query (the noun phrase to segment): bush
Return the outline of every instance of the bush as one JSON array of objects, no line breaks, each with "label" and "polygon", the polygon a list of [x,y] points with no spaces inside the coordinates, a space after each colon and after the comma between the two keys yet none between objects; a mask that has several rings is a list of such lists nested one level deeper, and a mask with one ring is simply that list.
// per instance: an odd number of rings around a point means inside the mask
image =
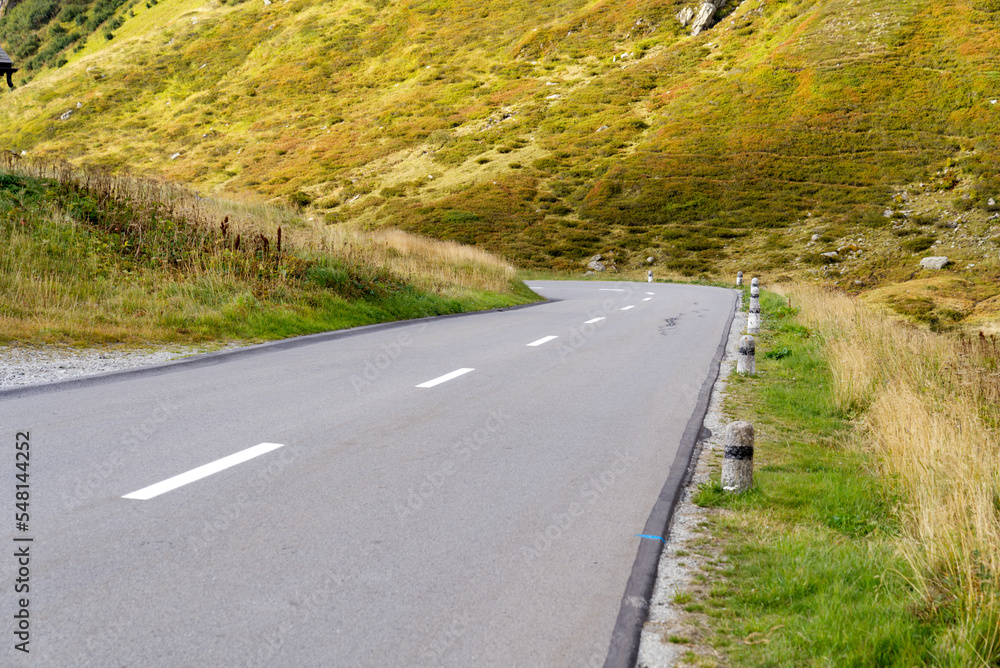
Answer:
[{"label": "bush", "polygon": [[297,191],[287,196],[288,201],[291,205],[301,209],[309,206],[313,202],[313,198],[307,193],[301,191]]},{"label": "bush", "polygon": [[926,236],[916,237],[902,241],[900,246],[912,253],[918,253],[928,249],[934,245],[935,239],[934,237]]}]

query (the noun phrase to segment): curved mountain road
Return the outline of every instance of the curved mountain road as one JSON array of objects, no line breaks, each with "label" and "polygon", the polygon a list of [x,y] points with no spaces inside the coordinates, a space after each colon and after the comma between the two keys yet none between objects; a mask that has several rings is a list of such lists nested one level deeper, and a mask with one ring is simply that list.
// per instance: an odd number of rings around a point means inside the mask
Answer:
[{"label": "curved mountain road", "polygon": [[[604,664],[628,583],[643,535],[668,475],[676,483],[687,462],[674,460],[718,361],[736,301],[732,290],[668,284],[531,281],[550,302],[525,308],[372,327],[338,336],[312,337],[92,380],[0,392],[5,458],[0,463],[0,496],[8,506],[0,531],[5,557],[0,557],[1,664],[15,666],[559,666]],[[30,554],[30,655],[13,649],[20,595],[13,592],[20,567],[13,553],[26,545]],[[30,448],[30,520],[26,531],[15,531],[15,438],[26,431]]]}]

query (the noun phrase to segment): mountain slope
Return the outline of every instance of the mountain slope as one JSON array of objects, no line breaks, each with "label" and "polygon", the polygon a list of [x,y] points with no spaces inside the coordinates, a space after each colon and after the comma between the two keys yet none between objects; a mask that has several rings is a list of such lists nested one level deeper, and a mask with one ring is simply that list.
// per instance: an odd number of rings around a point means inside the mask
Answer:
[{"label": "mountain slope", "polygon": [[97,33],[63,67],[43,73],[5,99],[0,143],[33,156],[160,174],[211,191],[250,191],[291,202],[328,221],[388,225],[488,247],[525,266],[582,270],[591,254],[604,253],[621,271],[643,272],[651,256],[655,270],[695,275],[748,270],[819,275],[869,285],[915,277],[921,255],[946,252],[961,270],[974,263],[973,279],[993,283],[1000,276],[992,221],[1000,191],[996,137],[1000,126],[998,46],[999,3],[994,0],[800,0],[730,3],[718,11],[721,22],[693,38],[674,16],[686,2],[552,0],[548,2],[410,2],[307,0],[231,3],[167,0],[119,10],[124,21],[111,40]]}]

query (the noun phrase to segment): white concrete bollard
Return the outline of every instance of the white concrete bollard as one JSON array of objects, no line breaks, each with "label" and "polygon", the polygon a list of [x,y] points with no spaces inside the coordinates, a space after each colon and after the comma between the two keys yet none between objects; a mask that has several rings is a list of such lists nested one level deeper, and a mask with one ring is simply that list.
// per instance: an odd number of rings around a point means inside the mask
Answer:
[{"label": "white concrete bollard", "polygon": [[754,287],[759,287],[759,280],[757,277],[753,277],[751,281],[751,286]]},{"label": "white concrete bollard", "polygon": [[750,293],[751,297],[759,297],[760,295],[760,290],[759,286],[751,286]]},{"label": "white concrete bollard", "polygon": [[747,326],[746,331],[750,334],[758,334],[759,332],[761,319],[759,305],[755,309],[752,305],[748,313]]},{"label": "white concrete bollard", "polygon": [[742,271],[738,271],[736,280],[736,284],[738,287],[743,285],[743,273]]},{"label": "white concrete bollard", "polygon": [[647,272],[647,282],[653,282],[652,273],[651,269],[650,271],[649,269]]},{"label": "white concrete bollard", "polygon": [[726,431],[724,457],[721,478],[721,484],[724,491],[734,493],[741,493],[746,491],[752,486],[753,478],[754,432],[753,424],[745,421],[737,421],[728,425]]},{"label": "white concrete bollard", "polygon": [[738,347],[737,372],[744,375],[755,375],[755,341],[753,336],[745,335],[740,338]]}]

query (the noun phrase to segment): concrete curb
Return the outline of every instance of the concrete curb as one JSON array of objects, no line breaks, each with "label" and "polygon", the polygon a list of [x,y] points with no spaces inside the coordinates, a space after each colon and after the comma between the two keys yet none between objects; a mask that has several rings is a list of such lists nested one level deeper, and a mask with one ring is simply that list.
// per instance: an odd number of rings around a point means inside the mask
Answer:
[{"label": "concrete curb", "polygon": [[[684,431],[675,461],[644,528],[643,533],[648,536],[666,536],[675,507],[684,492],[692,471],[693,457],[703,429],[703,424],[712,394],[729,341],[733,322],[739,302],[739,293],[734,291],[734,305],[719,345],[711,363],[709,373],[699,393],[695,409]],[[660,556],[664,545],[663,541],[642,539],[623,597],[604,668],[633,668],[638,658],[642,627],[647,619],[650,601],[656,581]]]}]

